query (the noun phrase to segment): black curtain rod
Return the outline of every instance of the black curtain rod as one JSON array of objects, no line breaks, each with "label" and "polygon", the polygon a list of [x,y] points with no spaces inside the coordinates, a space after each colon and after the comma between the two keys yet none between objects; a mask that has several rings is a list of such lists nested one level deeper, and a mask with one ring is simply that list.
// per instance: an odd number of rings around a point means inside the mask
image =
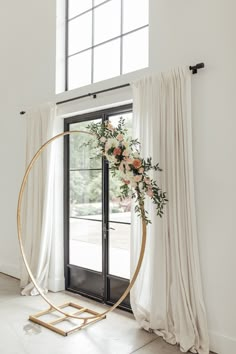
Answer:
[{"label": "black curtain rod", "polygon": [[58,105],[69,102],[80,99],[92,96],[94,99],[96,98],[98,94],[106,92],[111,91],[122,88],[130,86],[130,84],[128,83],[126,84],[125,84],[117,86],[102,90],[86,94],[73,98],[60,101],[56,103]]},{"label": "black curtain rod", "polygon": [[[102,90],[90,93],[85,94],[77,97],[72,98],[57,102],[55,103],[58,105],[66,103],[88,97],[93,97],[94,99],[96,98],[98,94],[119,89],[130,86],[130,84],[128,83],[126,84],[117,86]],[[192,72],[192,74],[196,74],[198,71],[200,69],[205,67],[204,63],[200,63],[193,66],[189,66],[189,68]],[[25,111],[21,111],[20,114],[22,115],[26,113]]]}]

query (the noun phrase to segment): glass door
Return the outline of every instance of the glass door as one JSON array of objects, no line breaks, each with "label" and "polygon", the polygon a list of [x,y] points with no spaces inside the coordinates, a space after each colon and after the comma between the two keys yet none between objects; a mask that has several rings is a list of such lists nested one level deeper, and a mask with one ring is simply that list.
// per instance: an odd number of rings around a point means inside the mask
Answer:
[{"label": "glass door", "polygon": [[[110,171],[108,172],[109,190],[109,218],[108,216],[109,224],[108,251],[108,258],[107,281],[109,290],[108,295],[108,300],[112,303],[117,301],[126,289],[129,284],[130,274],[130,242],[131,220],[131,198],[127,198],[126,200],[122,200],[118,197],[121,184],[120,179],[111,175]],[[132,112],[127,112],[122,114],[122,118],[124,118],[126,127],[129,131],[129,135],[131,135],[132,121]],[[110,114],[108,118],[112,125],[117,127],[121,114]],[[123,302],[123,306],[130,306],[129,295]]]},{"label": "glass door", "polygon": [[[109,164],[101,158],[95,159],[91,154],[90,147],[83,145],[92,137],[86,134],[73,134],[65,138],[65,164],[64,168],[65,176],[65,218],[65,267],[66,289],[109,304],[115,303],[123,293],[129,284],[130,272],[130,251],[129,247],[130,233],[130,217],[131,199],[121,201],[118,197],[120,184],[119,178],[110,177]],[[92,122],[100,122],[109,119],[115,127],[121,116],[126,119],[127,128],[131,129],[132,117],[131,106],[120,107],[70,118],[65,121],[65,130],[84,130]],[[129,297],[127,297],[120,306],[124,308],[130,308]]]},{"label": "glass door", "polygon": [[[74,289],[80,289],[80,293],[85,293],[93,297],[101,298],[103,294],[102,257],[103,228],[102,219],[102,195],[103,173],[102,159],[95,159],[91,158],[90,150],[88,146],[83,146],[92,137],[86,134],[75,134],[69,136],[68,147],[68,159],[69,163],[68,168],[68,189],[69,213],[67,222],[68,224],[68,256],[69,288]],[[87,126],[92,120],[87,120],[74,123],[69,125],[69,130],[77,130],[86,131]],[[100,122],[102,118],[98,119],[92,121]]]}]

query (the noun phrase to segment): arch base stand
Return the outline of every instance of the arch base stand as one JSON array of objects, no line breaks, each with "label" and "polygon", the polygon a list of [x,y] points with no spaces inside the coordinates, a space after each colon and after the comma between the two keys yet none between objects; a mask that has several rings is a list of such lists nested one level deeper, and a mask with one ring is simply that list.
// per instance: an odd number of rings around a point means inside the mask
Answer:
[{"label": "arch base stand", "polygon": [[[72,318],[67,315],[63,315],[56,310],[52,307],[47,310],[39,312],[34,315],[29,315],[29,320],[37,324],[45,327],[61,335],[66,336],[79,330],[89,325],[106,318],[106,316],[94,311],[71,302],[69,302],[59,306],[57,306],[61,309],[69,308],[71,310],[76,310],[74,311],[70,311],[71,315],[79,316],[88,315],[92,315],[96,317],[88,319],[85,318],[83,319],[78,319]],[[49,315],[55,318],[48,321],[44,320],[43,317],[47,317]]]}]

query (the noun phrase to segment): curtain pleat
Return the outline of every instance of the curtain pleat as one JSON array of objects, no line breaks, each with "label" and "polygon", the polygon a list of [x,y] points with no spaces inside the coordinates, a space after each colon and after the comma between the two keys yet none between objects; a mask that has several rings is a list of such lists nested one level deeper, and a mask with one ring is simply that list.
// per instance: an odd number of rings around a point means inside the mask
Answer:
[{"label": "curtain pleat", "polygon": [[[59,218],[55,211],[60,212],[57,206],[56,193],[60,194],[62,191],[55,191],[56,170],[58,173],[58,168],[56,164],[58,152],[56,146],[57,143],[53,143],[46,148],[35,163],[29,175],[25,189],[22,206],[22,234],[24,247],[28,262],[33,273],[37,283],[45,294],[48,290],[48,283],[52,250],[52,246],[55,246],[55,238],[59,235],[55,235],[55,223]],[[26,115],[26,167],[37,151],[43,144],[57,133],[58,128],[56,122],[56,106],[53,104],[46,104],[37,108],[29,110]],[[38,293],[31,281],[24,265],[22,263],[21,272],[21,281],[22,295],[37,295]],[[62,237],[58,242],[63,242]]]},{"label": "curtain pleat", "polygon": [[[155,209],[149,200],[145,203],[153,224],[148,226],[146,251],[142,267],[139,276],[131,293],[131,303],[134,314],[141,326],[147,330],[152,330],[163,337],[168,343],[180,345],[181,351],[185,352],[189,350],[194,353],[209,354],[208,334],[205,309],[202,291],[198,247],[194,193],[191,112],[191,76],[188,69],[180,68],[167,73],[147,77],[132,83],[133,95],[134,135],[141,143],[141,153],[144,158],[152,157],[154,163],[159,162],[163,172],[153,172],[151,177],[156,178],[162,189],[167,192],[168,203],[164,215],[160,220],[155,214]],[[132,220],[131,253],[131,270],[134,270],[139,252],[141,239],[141,232],[140,223],[133,211]]]}]

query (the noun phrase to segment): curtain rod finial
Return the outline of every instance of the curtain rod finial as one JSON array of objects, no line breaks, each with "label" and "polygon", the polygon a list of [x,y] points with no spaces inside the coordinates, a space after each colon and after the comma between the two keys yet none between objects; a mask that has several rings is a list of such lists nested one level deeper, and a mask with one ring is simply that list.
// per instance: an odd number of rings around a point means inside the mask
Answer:
[{"label": "curtain rod finial", "polygon": [[24,111],[21,111],[20,114],[23,115],[27,112]]},{"label": "curtain rod finial", "polygon": [[199,63],[194,66],[189,66],[189,69],[192,70],[192,74],[195,74],[199,71],[197,70],[205,67],[205,64],[203,63]]}]

